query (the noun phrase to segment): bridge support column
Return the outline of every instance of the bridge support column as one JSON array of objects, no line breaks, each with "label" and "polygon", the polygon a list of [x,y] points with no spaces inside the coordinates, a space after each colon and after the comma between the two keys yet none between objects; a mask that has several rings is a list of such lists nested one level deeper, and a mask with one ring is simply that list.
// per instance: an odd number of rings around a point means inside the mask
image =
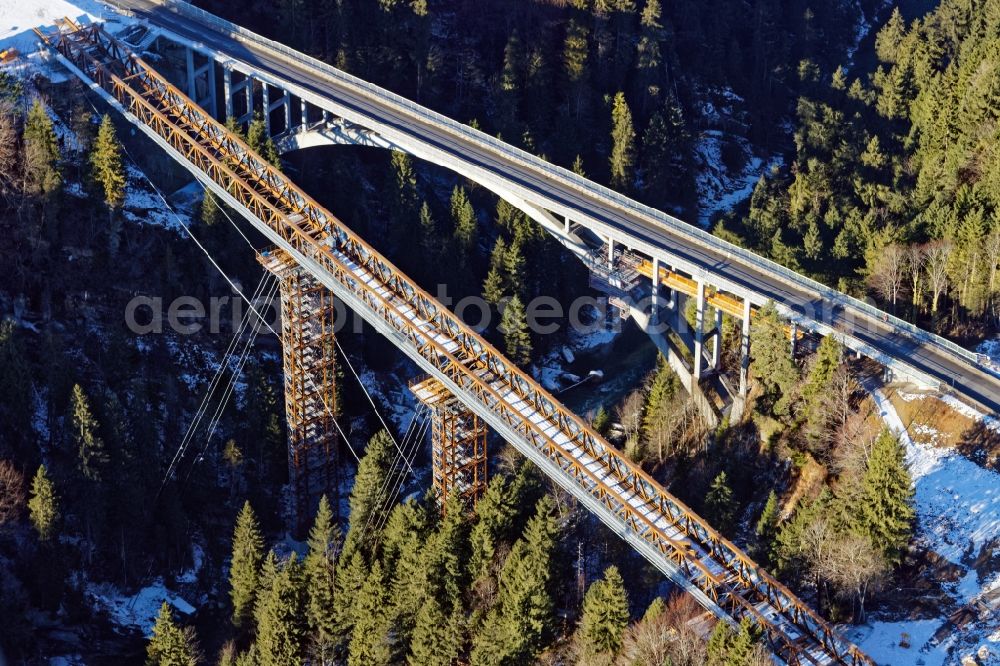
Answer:
[{"label": "bridge support column", "polygon": [[487,460],[486,425],[435,378],[427,378],[411,385],[411,390],[420,402],[431,410],[433,485],[443,513],[451,496],[456,495],[470,509],[485,493],[487,481]]},{"label": "bridge support column", "polygon": [[607,264],[609,271],[613,270],[614,258],[614,253],[615,241],[609,236],[607,239]]},{"label": "bridge support column", "polygon": [[793,360],[796,353],[797,340],[798,336],[798,328],[797,323],[793,322],[790,327],[790,353],[793,358]]},{"label": "bridge support column", "polygon": [[189,47],[185,48],[186,70],[187,96],[196,102],[198,98],[195,81],[194,50]]},{"label": "bridge support column", "polygon": [[744,301],[741,340],[740,363],[739,394],[742,399],[746,399],[748,392],[748,372],[750,360],[750,334],[751,312],[751,303],[748,297]]},{"label": "bridge support column", "polygon": [[270,123],[271,110],[269,96],[269,87],[266,82],[262,82],[262,92],[263,116],[266,132],[269,137],[271,134],[271,121]]},{"label": "bridge support column", "polygon": [[694,348],[692,370],[695,382],[700,381],[703,362],[704,315],[705,313],[705,283],[701,280],[697,280],[696,312],[694,338]]},{"label": "bridge support column", "polygon": [[226,119],[234,116],[234,112],[232,94],[232,69],[229,67],[224,65],[223,70],[223,82],[225,102],[225,109]]},{"label": "bridge support column", "polygon": [[659,259],[653,256],[652,264],[653,268],[652,272],[651,299],[651,313],[652,323],[658,323],[659,288]]},{"label": "bridge support column", "polygon": [[[304,127],[308,126],[308,112],[307,103],[305,99],[300,99],[301,104],[300,108],[301,112],[301,126]],[[287,129],[291,129],[290,127]]]},{"label": "bridge support column", "polygon": [[[252,122],[254,110],[253,107],[253,78],[248,74],[244,82],[245,86],[246,109],[247,109],[246,113],[247,123]],[[266,91],[266,84],[265,89]]]},{"label": "bridge support column", "polygon": [[258,261],[280,281],[281,321],[286,418],[288,433],[288,456],[289,480],[294,492],[298,535],[305,534],[309,527],[319,495],[329,494],[332,507],[338,507],[337,488],[337,437],[333,420],[336,407],[336,365],[334,349],[334,306],[332,293],[281,249],[258,254]]},{"label": "bridge support column", "polygon": [[284,131],[287,132],[291,129],[291,97],[289,91],[284,91],[283,103],[284,113]]},{"label": "bridge support column", "polygon": [[722,328],[723,312],[717,308],[715,310],[715,333],[712,352],[712,369],[717,371],[720,367],[721,361]]}]

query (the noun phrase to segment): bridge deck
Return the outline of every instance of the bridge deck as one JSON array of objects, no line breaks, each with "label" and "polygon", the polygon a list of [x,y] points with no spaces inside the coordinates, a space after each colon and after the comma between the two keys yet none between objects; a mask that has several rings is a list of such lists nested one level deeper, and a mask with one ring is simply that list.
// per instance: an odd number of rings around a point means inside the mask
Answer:
[{"label": "bridge deck", "polygon": [[719,616],[735,620],[746,617],[762,628],[774,652],[789,664],[873,663],[762,569],[552,397],[333,216],[145,64],[98,27],[51,34],[38,33],[82,79],[92,81],[107,99],[120,105],[134,123],[191,171],[204,179],[215,192],[392,341],[610,527]]}]

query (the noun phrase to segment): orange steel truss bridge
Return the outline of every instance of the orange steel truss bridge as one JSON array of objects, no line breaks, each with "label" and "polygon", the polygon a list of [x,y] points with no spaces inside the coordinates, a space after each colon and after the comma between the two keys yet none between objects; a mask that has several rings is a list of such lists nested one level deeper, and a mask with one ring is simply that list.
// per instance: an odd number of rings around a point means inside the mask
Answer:
[{"label": "orange steel truss bridge", "polygon": [[773,653],[786,664],[874,664],[791,592],[607,442],[489,344],[309,196],[99,25],[80,27],[66,19],[57,29],[37,32],[59,60],[287,254],[292,260],[394,343],[471,412],[503,437],[628,543],[718,617],[732,623],[746,618],[761,628]]}]

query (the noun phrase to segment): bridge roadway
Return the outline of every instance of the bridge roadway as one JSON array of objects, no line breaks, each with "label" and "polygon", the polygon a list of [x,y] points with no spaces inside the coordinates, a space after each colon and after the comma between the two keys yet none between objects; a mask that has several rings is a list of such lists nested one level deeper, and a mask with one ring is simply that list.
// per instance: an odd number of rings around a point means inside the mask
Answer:
[{"label": "bridge roadway", "polygon": [[162,0],[115,0],[119,4],[149,22],[278,79],[291,82],[353,111],[369,129],[409,137],[407,143],[420,144],[446,153],[461,173],[463,167],[485,171],[532,203],[559,214],[601,235],[678,265],[714,285],[760,304],[772,300],[806,327],[823,333],[838,332],[850,348],[861,349],[885,364],[899,363],[905,374],[925,376],[993,411],[1000,412],[1000,379],[949,347],[944,339],[918,340],[901,328],[843,300],[822,295],[804,278],[789,278],[787,271],[770,270],[763,260],[746,261],[740,251],[718,239],[706,239],[703,234],[676,228],[677,220],[635,202],[624,205],[607,194],[602,187],[501,144],[466,126],[457,127],[426,108],[416,114],[388,98],[372,94],[372,87],[362,87],[324,71],[303,55],[297,60],[268,46],[223,32],[218,26],[178,11]]},{"label": "bridge roadway", "polygon": [[554,168],[464,126],[457,127],[426,108],[416,115],[385,96],[385,100],[343,77],[330,76],[303,55],[299,61],[260,43],[225,33],[219,27],[177,11],[162,0],[116,0],[118,4],[151,23],[276,78],[291,82],[353,111],[369,129],[408,137],[410,142],[446,152],[454,164],[485,171],[532,202],[625,245],[672,262],[715,285],[760,304],[772,300],[807,327],[822,333],[837,332],[853,348],[868,346],[877,360],[917,371],[909,375],[923,375],[993,411],[1000,411],[1000,380],[973,361],[948,348],[943,340],[920,341],[899,327],[838,298],[823,297],[806,279],[789,278],[786,272],[771,271],[764,261],[747,261],[736,249],[717,239],[707,239],[693,229],[689,233],[663,221],[669,216],[631,201],[627,206],[607,195],[601,187],[558,168]]}]

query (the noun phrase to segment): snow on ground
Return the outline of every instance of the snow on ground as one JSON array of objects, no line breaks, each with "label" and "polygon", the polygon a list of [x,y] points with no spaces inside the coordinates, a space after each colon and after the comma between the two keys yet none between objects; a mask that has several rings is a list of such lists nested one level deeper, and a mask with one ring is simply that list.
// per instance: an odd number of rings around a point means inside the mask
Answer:
[{"label": "snow on ground", "polygon": [[149,224],[161,226],[170,230],[179,231],[192,224],[192,219],[187,213],[171,208],[167,203],[153,187],[145,175],[137,168],[132,163],[126,164],[128,182],[123,210],[124,216],[131,221],[140,224]]},{"label": "snow on ground", "polygon": [[[752,153],[750,143],[743,138],[717,130],[705,130],[701,135],[695,146],[695,154],[698,165],[697,187],[699,198],[699,224],[704,227],[708,226],[714,217],[729,210],[750,196],[761,176],[769,172],[772,168],[781,164],[781,156],[775,156],[766,161],[760,157]],[[738,173],[732,173],[723,160],[723,150],[726,142],[735,143],[743,154],[749,156]]]},{"label": "snow on ground", "polygon": [[157,578],[149,585],[141,589],[133,595],[125,595],[115,586],[108,584],[87,584],[85,594],[95,607],[106,611],[115,623],[124,627],[137,627],[147,636],[151,635],[154,622],[162,604],[165,600],[181,615],[191,615],[196,609],[179,595],[166,588],[162,578]]},{"label": "snow on ground", "polygon": [[[905,445],[908,465],[915,484],[915,506],[917,513],[917,539],[930,549],[963,569],[985,544],[1000,537],[1000,474],[980,467],[953,450],[914,442],[892,404],[881,390],[869,381],[864,384],[874,400],[882,419]],[[938,666],[957,664],[962,656],[972,654],[984,647],[994,656],[984,664],[1000,664],[1000,635],[995,608],[992,619],[973,621],[960,628],[948,628],[947,618],[893,621],[875,621],[848,631],[848,636],[880,664]],[[1000,573],[991,573],[982,580],[975,570],[967,569],[965,575],[955,583],[944,585],[958,606],[965,606],[1000,587]],[[903,632],[909,634],[910,648],[900,647]],[[929,643],[936,634],[945,638],[937,646]],[[916,397],[901,395],[904,399]]]},{"label": "snow on ground", "polygon": [[[377,373],[366,367],[359,369],[361,383],[378,406],[380,414],[394,425],[399,432],[405,432],[416,410],[417,404],[416,398],[409,389],[409,379],[394,371],[390,373]],[[349,383],[355,381],[349,369],[345,369],[345,374]],[[356,369],[358,361],[352,361]]]},{"label": "snow on ground", "polygon": [[118,17],[108,7],[95,0],[4,0],[0,5],[0,50],[13,47],[25,54],[35,50],[37,37],[32,30],[36,27],[50,26],[59,18],[68,17],[79,22],[84,21],[104,20]]},{"label": "snow on ground", "polygon": [[954,450],[916,443],[906,431],[898,414],[881,389],[869,389],[883,419],[892,431],[900,437],[906,446],[907,460],[916,488],[915,500],[921,537],[930,549],[954,563],[960,564],[971,547],[974,556],[985,543],[1000,536],[1000,474],[980,467]]}]

